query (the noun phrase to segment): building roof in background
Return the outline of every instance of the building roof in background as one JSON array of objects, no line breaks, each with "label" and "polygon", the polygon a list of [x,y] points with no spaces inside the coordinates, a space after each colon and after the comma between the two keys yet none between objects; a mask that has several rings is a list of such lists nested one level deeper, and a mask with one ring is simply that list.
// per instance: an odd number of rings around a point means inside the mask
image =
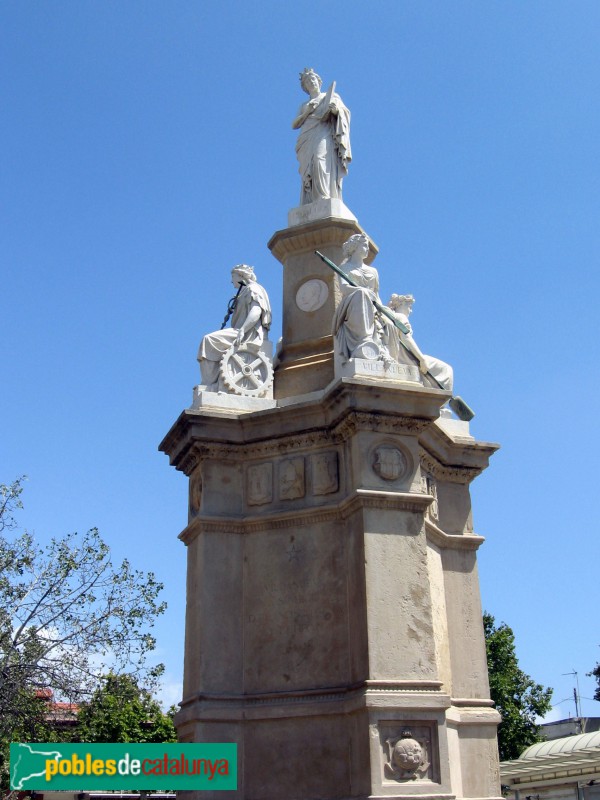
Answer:
[{"label": "building roof in background", "polygon": [[600,755],[600,730],[588,733],[573,735],[548,741],[540,742],[530,746],[520,756],[518,760],[524,760],[547,756],[555,756],[561,754],[597,749]]}]

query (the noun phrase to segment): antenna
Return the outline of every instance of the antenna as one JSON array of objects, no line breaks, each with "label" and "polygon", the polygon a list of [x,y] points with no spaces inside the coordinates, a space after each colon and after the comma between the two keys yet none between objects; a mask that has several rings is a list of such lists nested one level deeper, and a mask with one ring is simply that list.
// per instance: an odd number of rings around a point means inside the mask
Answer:
[{"label": "antenna", "polygon": [[580,696],[578,676],[578,672],[574,669],[568,673],[563,673],[563,675],[574,675],[576,679],[576,688],[573,689],[573,693],[575,705],[575,712],[577,718],[581,719],[581,711]]}]

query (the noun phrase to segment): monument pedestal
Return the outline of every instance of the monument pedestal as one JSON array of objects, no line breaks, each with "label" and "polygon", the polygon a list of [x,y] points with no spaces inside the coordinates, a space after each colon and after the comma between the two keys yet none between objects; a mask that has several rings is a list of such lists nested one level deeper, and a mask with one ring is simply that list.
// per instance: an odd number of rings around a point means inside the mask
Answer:
[{"label": "monument pedestal", "polygon": [[[334,379],[334,361],[332,327],[333,314],[340,300],[339,278],[315,253],[317,249],[337,264],[343,260],[342,245],[352,234],[365,232],[354,219],[329,217],[293,226],[275,233],[268,244],[273,254],[283,265],[283,311],[282,346],[279,352],[275,373],[274,397],[281,398],[301,395],[325,388]],[[369,263],[374,259],[378,251],[377,247],[371,242]]]},{"label": "monument pedestal", "polygon": [[[284,352],[276,374],[276,396],[289,398],[276,408],[236,413],[202,407],[184,411],[159,447],[189,479],[189,524],[180,536],[188,548],[187,611],[183,702],[175,722],[181,742],[238,742],[238,789],[234,796],[248,800],[331,800],[377,798],[491,798],[500,795],[495,727],[500,718],[490,705],[475,553],[483,539],[472,530],[469,484],[486,466],[497,445],[477,441],[437,417],[449,393],[379,378],[355,377],[334,380],[330,340],[324,343],[334,308],[335,285],[311,250],[325,248],[335,261],[342,241],[355,231],[325,223],[274,235],[270,245],[285,266]],[[304,280],[326,281],[330,295],[313,313],[309,339],[299,335],[293,299]],[[198,792],[198,800],[220,799],[220,792]],[[291,397],[313,391],[311,398]]]}]

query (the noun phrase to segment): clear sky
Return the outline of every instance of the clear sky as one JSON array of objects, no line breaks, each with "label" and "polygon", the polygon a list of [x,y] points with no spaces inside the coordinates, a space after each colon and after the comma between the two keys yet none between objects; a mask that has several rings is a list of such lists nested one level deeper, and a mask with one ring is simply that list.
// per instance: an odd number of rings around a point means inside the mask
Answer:
[{"label": "clear sky", "polygon": [[471,430],[478,439],[501,442],[502,448],[473,487],[475,531],[487,537],[479,559],[483,607],[514,628],[521,666],[539,682],[555,687],[555,717],[574,715],[572,670],[578,672],[585,715],[600,715],[592,680],[584,676],[600,657],[598,624],[598,273],[600,250],[600,5],[595,0],[323,2],[188,0],[4,0],[0,5],[1,128],[0,225],[2,384],[0,396],[0,482],[28,474],[22,522],[43,541],[54,535],[97,526],[118,557],[155,572],[165,584],[169,610],[158,625],[159,657],[168,665],[164,699],[179,700],[183,645],[185,547],[176,538],[186,521],[187,483],[156,447],[185,406],[199,377],[195,353],[202,334],[219,327],[231,292],[229,269],[241,261],[253,264],[273,303],[275,340],[281,324],[282,269],[265,245],[299,200],[299,185],[291,121],[303,99],[297,73],[310,65],[336,87],[352,114],[352,163],[343,198],[378,246],[382,296],[409,291],[417,297],[412,322],[421,349],[454,364],[457,390],[478,413]]}]

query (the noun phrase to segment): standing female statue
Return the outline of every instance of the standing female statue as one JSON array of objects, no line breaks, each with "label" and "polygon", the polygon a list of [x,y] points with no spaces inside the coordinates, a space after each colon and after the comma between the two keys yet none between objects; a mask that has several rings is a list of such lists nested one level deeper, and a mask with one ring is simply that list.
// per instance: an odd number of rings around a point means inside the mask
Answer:
[{"label": "standing female statue", "polygon": [[293,129],[300,129],[296,149],[302,183],[300,205],[308,204],[323,198],[342,198],[342,181],[348,170],[348,164],[351,160],[350,137],[350,112],[343,103],[339,95],[334,92],[335,83],[331,86],[327,93],[321,92],[322,80],[312,68],[306,68],[300,75],[301,87],[311,98],[301,106],[298,114],[292,123]]}]

